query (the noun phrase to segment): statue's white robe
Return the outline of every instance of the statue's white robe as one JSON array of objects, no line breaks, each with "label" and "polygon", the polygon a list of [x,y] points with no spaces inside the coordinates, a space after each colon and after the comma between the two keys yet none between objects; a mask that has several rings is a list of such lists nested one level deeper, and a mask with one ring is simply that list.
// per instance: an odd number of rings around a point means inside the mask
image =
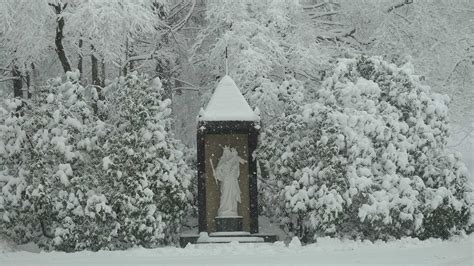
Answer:
[{"label": "statue's white robe", "polygon": [[224,147],[224,152],[219,162],[215,172],[217,180],[221,181],[220,182],[220,188],[221,194],[220,199],[220,203],[218,211],[218,216],[222,217],[225,216],[238,216],[238,205],[241,201],[239,182],[240,171],[239,167],[243,160],[240,158],[235,150],[232,151],[234,152],[226,151]]}]

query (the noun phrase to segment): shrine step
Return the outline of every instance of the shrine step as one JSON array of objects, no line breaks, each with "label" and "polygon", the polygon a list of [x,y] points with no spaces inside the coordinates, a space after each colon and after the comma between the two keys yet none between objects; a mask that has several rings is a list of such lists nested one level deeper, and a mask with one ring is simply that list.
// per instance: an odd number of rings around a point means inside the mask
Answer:
[{"label": "shrine step", "polygon": [[202,231],[200,235],[196,234],[185,234],[181,235],[180,240],[180,246],[184,248],[188,243],[195,244],[212,244],[229,243],[235,241],[241,243],[272,243],[277,241],[276,235],[268,234],[250,234],[249,232],[245,232],[241,231],[239,232],[233,231],[235,232],[215,232],[208,234]]},{"label": "shrine step", "polygon": [[252,235],[248,232],[244,231],[229,231],[227,232],[213,232],[208,235],[211,237],[231,237],[229,236],[244,237],[250,236]]}]

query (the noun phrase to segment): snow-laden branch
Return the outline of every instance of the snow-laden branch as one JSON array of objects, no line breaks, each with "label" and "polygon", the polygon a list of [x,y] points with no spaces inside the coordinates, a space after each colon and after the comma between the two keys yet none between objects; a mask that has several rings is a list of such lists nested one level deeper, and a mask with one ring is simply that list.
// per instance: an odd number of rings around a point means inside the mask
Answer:
[{"label": "snow-laden branch", "polygon": [[182,87],[174,87],[173,89],[174,91],[183,90],[195,91],[199,91],[199,88],[184,86]]},{"label": "snow-laden branch", "polygon": [[394,5],[390,7],[386,10],[386,13],[389,13],[396,9],[413,3],[413,0],[405,0],[404,2]]},{"label": "snow-laden branch", "polygon": [[190,9],[189,10],[186,16],[180,21],[171,29],[174,31],[176,31],[180,29],[184,26],[191,16],[194,10],[196,4],[196,0],[192,0]]},{"label": "snow-laden branch", "polygon": [[448,145],[448,148],[453,148],[457,147],[465,142],[468,138],[473,136],[474,134],[474,127],[470,127],[462,131],[465,131],[463,132],[459,133],[464,135],[464,136],[460,138],[456,144]]},{"label": "snow-laden branch", "polygon": [[444,82],[445,85],[447,85],[447,82],[448,84],[450,78],[451,78],[453,74],[462,62],[467,61],[468,61],[468,58],[463,58],[459,60],[458,60],[454,65],[451,71],[447,72],[449,73]]},{"label": "snow-laden branch", "polygon": [[338,11],[327,11],[329,12],[317,13],[308,13],[308,14],[312,19],[321,17],[335,15],[341,13]]},{"label": "snow-laden branch", "polygon": [[189,82],[182,80],[178,78],[174,78],[175,80],[183,83],[191,87],[195,88],[198,87],[193,84]]},{"label": "snow-laden branch", "polygon": [[349,30],[336,30],[328,32],[333,34],[331,35],[326,36],[320,35],[322,36],[317,36],[317,39],[321,40],[336,41],[342,41],[341,38],[350,37],[354,37],[356,30],[357,29],[353,28]]},{"label": "snow-laden branch", "polygon": [[138,55],[129,57],[127,61],[126,62],[127,65],[129,62],[140,61],[153,59],[153,56],[154,52],[151,53],[142,55]]},{"label": "snow-laden branch", "polygon": [[302,6],[303,9],[313,9],[321,7],[327,4],[326,2],[321,2],[323,3],[320,3],[312,5],[306,6]]},{"label": "snow-laden branch", "polygon": [[348,26],[347,24],[334,21],[320,20],[314,20],[312,21],[316,24],[336,25],[334,26]]},{"label": "snow-laden branch", "polygon": [[2,78],[1,77],[0,82],[5,82],[15,80],[19,80],[19,78],[17,77],[5,77],[7,78]]},{"label": "snow-laden branch", "polygon": [[403,16],[397,12],[394,12],[395,15],[401,18],[406,22],[409,24],[413,24],[412,23],[409,19],[404,16]]}]

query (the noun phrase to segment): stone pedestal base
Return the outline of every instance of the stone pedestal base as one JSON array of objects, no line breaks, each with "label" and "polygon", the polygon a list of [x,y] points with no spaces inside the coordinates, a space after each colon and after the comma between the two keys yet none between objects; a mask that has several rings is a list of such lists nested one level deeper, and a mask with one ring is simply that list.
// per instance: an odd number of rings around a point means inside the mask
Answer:
[{"label": "stone pedestal base", "polygon": [[205,231],[200,234],[194,233],[181,235],[180,240],[180,247],[184,248],[188,244],[212,244],[229,243],[235,241],[241,243],[272,243],[278,241],[276,235],[270,234],[251,234],[248,232],[218,232],[212,233],[208,235]]},{"label": "stone pedestal base", "polygon": [[228,232],[243,231],[243,220],[242,216],[237,216],[233,217],[217,217],[215,218],[216,226],[216,231],[219,232]]}]

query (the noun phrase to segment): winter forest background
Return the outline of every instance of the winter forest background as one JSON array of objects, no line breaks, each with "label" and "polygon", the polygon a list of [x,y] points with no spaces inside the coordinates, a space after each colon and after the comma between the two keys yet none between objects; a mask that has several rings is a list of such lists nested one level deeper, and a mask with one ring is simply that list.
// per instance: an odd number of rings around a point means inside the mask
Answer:
[{"label": "winter forest background", "polygon": [[189,218],[195,216],[195,151],[196,117],[225,71],[224,54],[228,46],[229,72],[252,107],[260,111],[262,131],[258,153],[261,214],[280,225],[289,236],[295,235],[308,244],[321,235],[374,240],[399,238],[404,236],[445,238],[473,230],[474,113],[474,1],[377,0],[264,0],[260,1],[174,0],[0,0],[0,188],[0,236],[18,243],[34,242],[46,249],[73,250],[123,249],[137,245],[148,247],[173,244]]}]

